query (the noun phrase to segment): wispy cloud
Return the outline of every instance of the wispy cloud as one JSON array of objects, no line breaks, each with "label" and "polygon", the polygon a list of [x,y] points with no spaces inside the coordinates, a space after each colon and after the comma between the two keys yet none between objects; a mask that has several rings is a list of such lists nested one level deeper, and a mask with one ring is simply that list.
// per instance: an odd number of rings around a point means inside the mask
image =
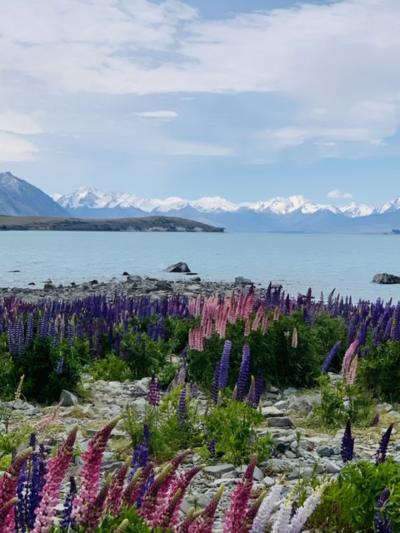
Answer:
[{"label": "wispy cloud", "polygon": [[31,160],[38,151],[38,148],[34,144],[27,140],[18,136],[0,131],[0,161],[7,162],[17,162]]},{"label": "wispy cloud", "polygon": [[347,192],[342,192],[341,190],[337,189],[331,191],[327,194],[327,198],[331,199],[344,200],[350,200],[354,197],[353,196],[351,193]]},{"label": "wispy cloud", "polygon": [[234,155],[234,151],[231,147],[206,143],[183,141],[169,141],[165,143],[165,152],[171,155],[209,157],[230,157]]},{"label": "wispy cloud", "polygon": [[156,119],[172,119],[177,117],[178,113],[172,110],[153,110],[155,111],[151,111],[135,112],[134,114],[135,116],[143,118]]}]

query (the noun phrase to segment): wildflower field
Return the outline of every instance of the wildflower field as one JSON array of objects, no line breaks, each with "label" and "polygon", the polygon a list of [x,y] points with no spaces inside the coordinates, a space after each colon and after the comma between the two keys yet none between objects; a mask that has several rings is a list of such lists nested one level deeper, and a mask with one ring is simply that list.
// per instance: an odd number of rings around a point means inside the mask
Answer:
[{"label": "wildflower field", "polygon": [[[252,289],[238,294],[195,298],[174,297],[158,300],[142,297],[94,295],[81,300],[65,301],[44,300],[34,304],[11,298],[0,301],[0,527],[0,533],[88,531],[204,533],[222,531],[226,533],[361,532],[400,532],[400,462],[389,453],[396,448],[396,426],[379,407],[400,404],[400,305],[389,302],[357,302],[331,294],[325,299],[308,293],[294,298],[271,286],[260,295]],[[148,378],[146,405],[141,412],[128,403],[116,419],[110,420],[91,437],[83,450],[76,443],[81,427],[70,427],[67,435],[59,434],[51,447],[45,431],[57,418],[58,406],[40,422],[22,428],[13,422],[10,406],[21,400],[40,405],[57,406],[62,390],[84,396],[84,380],[129,383]],[[278,456],[283,444],[274,439],[273,422],[292,423],[272,411],[267,400],[285,390],[313,390],[318,400],[303,420],[306,427],[340,432],[340,468],[330,476],[315,471],[291,484],[285,473],[263,483],[264,470]],[[241,470],[242,476],[233,483],[216,483],[212,495],[202,507],[186,505],[197,478],[221,463]],[[122,427],[130,439],[129,449],[120,450],[110,470],[103,467],[111,436]],[[376,451],[368,458],[358,459],[357,435],[376,436]]]}]

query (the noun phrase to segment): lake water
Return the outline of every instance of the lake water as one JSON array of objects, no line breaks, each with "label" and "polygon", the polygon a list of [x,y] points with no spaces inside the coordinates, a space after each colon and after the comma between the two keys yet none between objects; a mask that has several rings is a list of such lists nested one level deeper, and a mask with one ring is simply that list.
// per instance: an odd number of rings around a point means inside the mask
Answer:
[{"label": "lake water", "polygon": [[[171,274],[162,273],[163,268],[178,261],[184,261],[205,280],[233,280],[234,276],[242,275],[260,283],[279,282],[291,293],[304,292],[310,285],[317,294],[322,290],[326,294],[334,288],[344,295],[374,299],[378,297],[400,299],[400,286],[381,286],[370,283],[373,275],[378,272],[400,273],[400,236],[384,235],[260,234],[233,233],[217,234],[71,232],[0,232],[0,243],[2,254],[0,264],[0,286],[25,286],[32,281],[40,286],[48,277],[58,283],[87,281],[92,279],[107,280],[113,277],[122,278],[123,271],[135,274],[169,278]],[[21,273],[11,273],[18,269]]]}]

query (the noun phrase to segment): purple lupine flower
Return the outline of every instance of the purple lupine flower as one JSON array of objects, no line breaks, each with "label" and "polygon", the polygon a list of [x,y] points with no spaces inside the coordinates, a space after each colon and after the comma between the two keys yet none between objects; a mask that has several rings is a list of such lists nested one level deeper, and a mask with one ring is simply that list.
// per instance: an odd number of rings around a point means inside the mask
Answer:
[{"label": "purple lupine flower", "polygon": [[380,416],[378,412],[374,417],[371,423],[372,428],[373,427],[377,427],[378,426],[380,421]]},{"label": "purple lupine flower", "polygon": [[321,367],[321,371],[322,373],[326,373],[329,369],[331,365],[339,350],[341,343],[341,341],[337,341],[331,349],[325,358],[323,363]]},{"label": "purple lupine flower", "polygon": [[214,439],[212,439],[207,445],[208,450],[212,458],[215,458],[216,456],[216,440]]},{"label": "purple lupine flower", "polygon": [[180,423],[183,424],[186,422],[187,412],[186,395],[187,391],[186,390],[186,386],[184,385],[180,393],[177,412]]},{"label": "purple lupine flower", "polygon": [[214,403],[217,403],[218,399],[219,389],[219,385],[218,387],[220,376],[220,371],[221,367],[220,362],[217,362],[214,371],[212,383],[211,388],[211,396]]},{"label": "purple lupine flower", "polygon": [[354,439],[352,435],[351,423],[350,420],[347,423],[345,431],[343,437],[341,447],[341,456],[344,463],[352,460],[354,453]]},{"label": "purple lupine flower", "polygon": [[265,390],[265,378],[261,375],[260,374],[256,376],[255,383],[255,384],[254,407],[258,407],[259,404],[262,396]]},{"label": "purple lupine flower", "polygon": [[378,450],[376,454],[376,464],[380,464],[385,462],[389,443],[390,439],[393,429],[394,425],[392,423],[382,436]]},{"label": "purple lupine flower", "polygon": [[77,493],[77,488],[75,479],[72,475],[70,478],[70,488],[64,503],[63,515],[60,523],[60,527],[68,531],[74,528],[74,521],[72,517],[72,512],[74,500]]},{"label": "purple lupine flower", "polygon": [[143,429],[143,438],[141,442],[137,445],[133,453],[132,460],[132,469],[127,480],[131,481],[139,468],[143,468],[148,465],[149,461],[150,449],[150,432],[148,424],[144,424]]},{"label": "purple lupine flower", "polygon": [[154,376],[152,376],[149,385],[148,399],[148,403],[154,407],[156,407],[160,405],[160,399],[161,395],[160,390],[160,386],[158,378]]},{"label": "purple lupine flower", "polygon": [[390,492],[388,488],[385,488],[382,492],[377,502],[376,507],[377,509],[374,515],[374,522],[375,530],[379,533],[392,533],[392,528],[391,530],[390,521],[386,515],[385,517],[384,508],[390,496]]},{"label": "purple lupine flower", "polygon": [[243,348],[242,359],[237,382],[237,392],[236,397],[238,401],[243,401],[245,395],[249,380],[250,376],[251,356],[250,350],[250,346],[246,343]]},{"label": "purple lupine flower", "polygon": [[228,385],[229,377],[229,369],[230,357],[232,346],[232,342],[228,340],[225,341],[223,350],[220,361],[219,380],[218,385],[218,389],[221,390],[225,389]]}]

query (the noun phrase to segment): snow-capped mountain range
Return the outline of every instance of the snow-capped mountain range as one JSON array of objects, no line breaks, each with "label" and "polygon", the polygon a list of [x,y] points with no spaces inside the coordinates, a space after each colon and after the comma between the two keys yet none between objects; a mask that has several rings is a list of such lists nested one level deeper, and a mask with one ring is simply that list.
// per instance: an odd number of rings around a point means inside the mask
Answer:
[{"label": "snow-capped mountain range", "polygon": [[334,214],[341,214],[351,218],[367,216],[400,210],[400,197],[381,206],[374,206],[352,202],[342,207],[326,204],[319,204],[308,200],[300,195],[285,197],[275,197],[264,201],[235,203],[219,196],[203,197],[197,200],[189,200],[179,197],[170,197],[163,199],[144,199],[130,193],[106,193],[93,188],[81,188],[70,194],[56,194],[52,197],[64,208],[69,210],[82,209],[137,209],[147,213],[160,212],[164,213],[191,208],[201,213],[234,213],[244,209],[258,213],[272,213],[278,215],[285,215],[296,212],[304,214],[314,214],[320,211],[328,211]]},{"label": "snow-capped mountain range", "polygon": [[332,205],[315,203],[306,199],[302,196],[276,197],[262,201],[235,203],[218,196],[201,198],[197,200],[189,200],[178,197],[171,197],[164,199],[144,199],[132,194],[124,193],[105,193],[92,188],[82,188],[71,194],[52,196],[71,216],[93,218],[108,218],[131,217],[161,214],[195,220],[212,225],[221,226],[230,231],[270,232],[373,233],[389,233],[394,229],[400,228],[400,197],[380,206],[352,203],[340,207]]}]

